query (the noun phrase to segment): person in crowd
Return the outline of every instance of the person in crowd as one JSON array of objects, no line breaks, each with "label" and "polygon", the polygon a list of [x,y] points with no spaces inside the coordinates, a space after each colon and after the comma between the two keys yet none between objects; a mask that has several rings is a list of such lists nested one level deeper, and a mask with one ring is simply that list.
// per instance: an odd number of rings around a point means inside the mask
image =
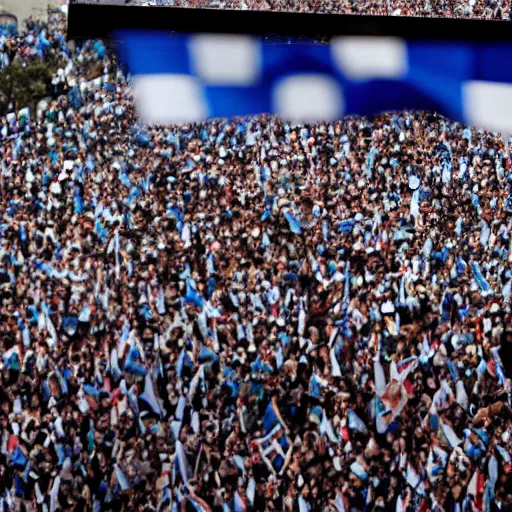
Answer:
[{"label": "person in crowd", "polygon": [[29,23],[26,34],[4,35],[2,50],[10,61],[61,57],[55,94],[27,114],[12,113],[0,120],[0,501],[1,511],[316,512],[438,511],[451,512],[512,510],[510,350],[511,346],[512,237],[510,140],[423,112],[404,112],[299,126],[268,116],[165,127],[145,127],[136,120],[129,79],[101,41],[67,46],[63,16],[54,13],[47,24]]}]

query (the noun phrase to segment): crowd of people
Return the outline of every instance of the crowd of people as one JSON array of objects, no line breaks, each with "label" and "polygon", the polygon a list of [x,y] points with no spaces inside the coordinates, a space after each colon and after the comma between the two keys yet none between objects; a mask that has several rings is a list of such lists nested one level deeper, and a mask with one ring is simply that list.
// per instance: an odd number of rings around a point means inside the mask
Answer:
[{"label": "crowd of people", "polygon": [[265,10],[308,13],[339,14],[383,15],[404,16],[422,16],[460,18],[477,18],[497,20],[509,20],[512,13],[509,2],[503,2],[492,0],[421,0],[417,1],[403,0],[245,0],[146,0],[147,5],[171,5],[185,7],[201,7],[206,8],[215,7],[235,9]]},{"label": "crowd of people", "polygon": [[[129,79],[101,42],[67,45],[63,15],[54,12],[47,24],[30,23],[23,35],[3,34],[0,43],[4,63],[59,56],[64,64],[55,74],[54,95],[31,112],[12,113],[0,120],[0,511],[317,512],[438,511],[455,512],[512,510],[511,393],[507,363],[511,353],[512,221],[510,141],[427,113],[406,112],[307,126],[291,126],[283,120],[265,116],[176,127],[145,127],[136,120]],[[102,70],[91,80],[89,69]]]},{"label": "crowd of people", "polygon": [[80,3],[111,3],[117,5],[168,6],[200,8],[214,8],[264,10],[309,13],[381,15],[471,18],[498,20],[512,20],[512,9],[510,1],[506,0],[71,0]]}]

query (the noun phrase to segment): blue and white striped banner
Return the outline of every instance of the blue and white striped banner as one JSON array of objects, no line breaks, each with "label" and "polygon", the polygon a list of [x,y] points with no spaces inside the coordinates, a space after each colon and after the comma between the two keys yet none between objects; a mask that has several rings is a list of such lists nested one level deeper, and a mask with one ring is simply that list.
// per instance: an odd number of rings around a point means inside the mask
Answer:
[{"label": "blue and white striped banner", "polygon": [[271,113],[293,122],[309,122],[334,120],[346,115],[369,115],[406,109],[434,111],[461,122],[494,131],[512,132],[512,43],[409,41],[393,38],[346,37],[334,39],[327,45],[308,43],[270,43],[250,36],[205,34],[180,35],[140,32],[125,32],[119,36],[123,42],[121,56],[133,75],[136,104],[142,120],[152,124],[185,123],[220,117],[229,117]]}]

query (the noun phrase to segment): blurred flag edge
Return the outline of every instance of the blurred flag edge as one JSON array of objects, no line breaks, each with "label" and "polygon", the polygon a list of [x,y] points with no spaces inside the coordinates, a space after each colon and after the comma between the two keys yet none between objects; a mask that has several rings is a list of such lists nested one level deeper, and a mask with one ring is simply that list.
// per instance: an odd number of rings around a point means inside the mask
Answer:
[{"label": "blurred flag edge", "polygon": [[512,57],[512,43],[465,41],[407,40],[391,37],[342,37],[331,40],[329,44],[269,42],[249,35],[205,34],[171,34],[155,31],[121,31],[115,35],[121,40],[120,57],[132,74],[136,106],[141,119],[149,124],[171,124],[197,122],[208,119],[271,113],[295,123],[337,120],[346,115],[372,115],[384,112],[406,110],[426,110],[436,112],[457,121],[491,131],[508,133],[512,131],[512,68],[502,65],[503,59]]}]

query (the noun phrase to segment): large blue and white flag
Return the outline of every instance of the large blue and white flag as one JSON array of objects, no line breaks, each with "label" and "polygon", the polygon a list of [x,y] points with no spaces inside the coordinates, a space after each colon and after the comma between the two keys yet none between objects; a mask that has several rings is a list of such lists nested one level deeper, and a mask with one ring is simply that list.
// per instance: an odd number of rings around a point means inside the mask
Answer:
[{"label": "large blue and white flag", "polygon": [[416,41],[377,37],[337,37],[328,44],[300,43],[273,43],[250,36],[209,34],[177,35],[129,31],[121,34],[121,56],[133,76],[134,92],[138,111],[143,120],[151,124],[185,123],[214,118],[272,113],[292,122],[308,122],[336,120],[346,115],[369,115],[406,109],[434,111],[458,121],[494,131],[512,132],[512,66],[506,66],[512,56],[512,43]]}]

